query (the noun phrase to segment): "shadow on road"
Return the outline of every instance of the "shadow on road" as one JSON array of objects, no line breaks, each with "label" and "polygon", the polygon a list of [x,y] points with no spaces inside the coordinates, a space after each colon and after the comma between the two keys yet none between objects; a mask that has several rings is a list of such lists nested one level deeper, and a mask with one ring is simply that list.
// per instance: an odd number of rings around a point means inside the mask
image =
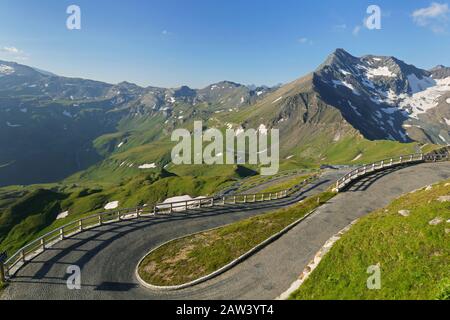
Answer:
[{"label": "shadow on road", "polygon": [[344,189],[345,192],[359,192],[368,190],[375,182],[388,175],[392,173],[408,167],[407,165],[403,166],[398,166],[368,175],[354,182]]},{"label": "shadow on road", "polygon": [[[17,275],[12,278],[13,281],[25,283],[45,280],[49,280],[48,274],[54,265],[76,265],[82,269],[91,259],[118,239],[125,236],[130,233],[156,225],[176,221],[181,222],[189,220],[227,215],[245,212],[250,213],[248,217],[293,205],[308,197],[309,193],[320,187],[331,184],[331,179],[324,179],[311,184],[305,189],[299,191],[290,197],[269,202],[262,202],[242,204],[219,206],[215,207],[213,211],[209,208],[192,209],[185,212],[180,212],[169,215],[161,215],[109,224],[93,228],[76,235],[65,240],[63,244],[73,243],[63,248],[54,247],[46,250],[55,254],[48,260],[42,261],[37,258],[27,263],[39,267],[33,276],[25,276]],[[98,286],[95,290],[102,291],[127,291],[135,288],[135,284],[129,284],[110,282],[105,282]],[[79,252],[80,256],[78,260],[70,263],[63,262],[64,258],[75,252]],[[86,249],[81,248],[89,244],[96,244],[94,248]],[[53,280],[66,281],[63,278]]]}]

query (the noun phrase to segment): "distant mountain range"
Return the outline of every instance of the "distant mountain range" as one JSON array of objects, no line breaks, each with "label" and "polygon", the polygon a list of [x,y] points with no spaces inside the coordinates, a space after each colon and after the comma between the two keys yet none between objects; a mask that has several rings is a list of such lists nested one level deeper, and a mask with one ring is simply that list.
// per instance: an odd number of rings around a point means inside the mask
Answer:
[{"label": "distant mountain range", "polygon": [[[110,172],[114,170],[137,170],[137,161],[152,161],[163,166],[168,164],[169,146],[166,139],[175,128],[190,125],[194,119],[203,119],[210,127],[227,128],[257,128],[262,126],[281,129],[282,155],[288,158],[295,155],[319,162],[327,162],[328,150],[333,146],[356,138],[370,140],[390,140],[405,143],[413,141],[446,145],[450,143],[450,69],[440,65],[430,70],[422,70],[395,58],[368,55],[360,58],[355,57],[339,48],[314,72],[296,81],[274,88],[247,86],[227,81],[214,84],[202,89],[192,89],[186,86],[174,89],[151,87],[144,88],[125,81],[116,85],[90,80],[61,77],[45,71],[0,60],[0,185],[40,183],[58,181],[77,172]],[[144,159],[139,156],[144,150],[152,154]]]}]

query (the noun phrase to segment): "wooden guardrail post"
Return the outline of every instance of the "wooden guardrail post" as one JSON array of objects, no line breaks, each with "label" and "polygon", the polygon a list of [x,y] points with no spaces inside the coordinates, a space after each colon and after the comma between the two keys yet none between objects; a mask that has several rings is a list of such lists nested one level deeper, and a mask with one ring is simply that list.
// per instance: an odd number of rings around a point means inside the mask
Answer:
[{"label": "wooden guardrail post", "polygon": [[6,273],[5,262],[7,259],[7,253],[5,252],[0,252],[0,283],[5,283],[6,281]]},{"label": "wooden guardrail post", "polygon": [[24,252],[23,248],[20,253],[21,260],[24,264],[26,261],[25,250]]},{"label": "wooden guardrail post", "polygon": [[7,281],[6,277],[8,272],[3,262],[0,261],[0,283],[6,283]]},{"label": "wooden guardrail post", "polygon": [[45,251],[46,247],[45,246],[45,240],[43,237],[40,242],[42,250]]},{"label": "wooden guardrail post", "polygon": [[6,281],[5,270],[4,263],[2,262],[0,262],[0,283],[5,283]]},{"label": "wooden guardrail post", "polygon": [[81,220],[83,219],[79,220],[79,231],[82,232],[83,230],[83,220]]},{"label": "wooden guardrail post", "polygon": [[61,241],[63,241],[65,237],[64,234],[64,228],[61,228],[60,231],[60,237]]}]

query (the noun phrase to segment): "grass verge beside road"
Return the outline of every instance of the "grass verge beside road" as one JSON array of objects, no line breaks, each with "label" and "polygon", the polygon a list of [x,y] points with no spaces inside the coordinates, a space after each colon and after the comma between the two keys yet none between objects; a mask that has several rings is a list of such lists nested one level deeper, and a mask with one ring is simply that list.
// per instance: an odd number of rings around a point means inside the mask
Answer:
[{"label": "grass verge beside road", "polygon": [[[375,212],[363,218],[347,233],[338,241],[300,288],[291,298],[301,300],[354,300],[376,300],[380,299],[395,300],[433,300],[437,299],[450,300],[450,180],[406,195],[394,201],[386,208]],[[381,272],[381,290],[371,290],[367,289],[367,280],[371,274],[367,273],[368,267],[379,264]]]},{"label": "grass verge beside road", "polygon": [[138,267],[139,276],[149,284],[159,286],[175,286],[191,282],[214,272],[225,266],[282,230],[332,198],[335,194],[330,192],[326,192],[319,195],[309,198],[302,202],[288,208],[246,219],[220,228],[190,236],[167,243],[149,254]]}]

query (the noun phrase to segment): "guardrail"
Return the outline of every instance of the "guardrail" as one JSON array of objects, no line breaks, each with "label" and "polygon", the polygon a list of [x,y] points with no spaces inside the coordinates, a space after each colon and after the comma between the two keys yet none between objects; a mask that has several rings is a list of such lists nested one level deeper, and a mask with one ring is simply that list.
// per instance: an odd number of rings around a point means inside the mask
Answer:
[{"label": "guardrail", "polygon": [[145,207],[138,207],[140,208],[126,209],[95,214],[69,223],[46,234],[34,240],[20,249],[9,258],[3,265],[4,277],[8,278],[18,270],[26,263],[58,242],[84,231],[113,222],[135,219],[147,214],[154,214]]},{"label": "guardrail", "polygon": [[368,165],[364,165],[350,172],[343,177],[337,181],[335,191],[340,192],[350,185],[352,183],[360,178],[372,173],[401,165],[415,164],[419,163],[428,162],[449,161],[449,152],[444,153],[435,153],[425,154],[421,153],[401,156],[394,158],[385,159]]},{"label": "guardrail", "polygon": [[385,159],[368,165],[364,165],[350,172],[343,177],[337,181],[335,191],[340,192],[348,186],[355,181],[368,174],[394,167],[403,164],[410,164],[424,161],[424,154],[414,154],[405,156],[401,156],[396,158]]},{"label": "guardrail", "polygon": [[208,208],[219,206],[232,205],[272,201],[287,198],[317,178],[319,174],[315,174],[293,187],[289,189],[278,192],[247,195],[237,195],[220,197],[201,198],[169,203],[161,203],[157,204],[152,207],[144,206],[135,208],[112,211],[95,214],[69,223],[46,234],[34,240],[20,249],[15,253],[3,264],[0,263],[0,267],[3,270],[2,275],[5,279],[0,279],[1,282],[9,278],[17,272],[21,267],[46,250],[57,243],[63,240],[80,233],[103,225],[123,221],[137,219],[144,217],[149,217],[200,208]]}]

